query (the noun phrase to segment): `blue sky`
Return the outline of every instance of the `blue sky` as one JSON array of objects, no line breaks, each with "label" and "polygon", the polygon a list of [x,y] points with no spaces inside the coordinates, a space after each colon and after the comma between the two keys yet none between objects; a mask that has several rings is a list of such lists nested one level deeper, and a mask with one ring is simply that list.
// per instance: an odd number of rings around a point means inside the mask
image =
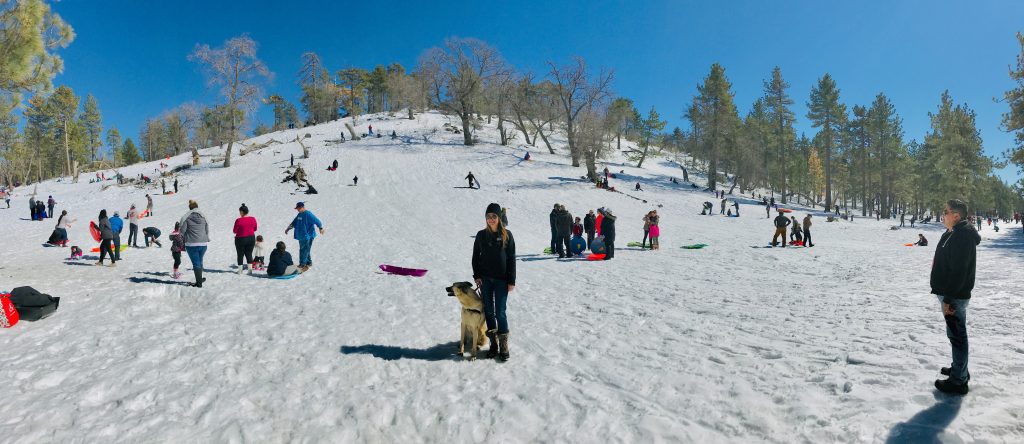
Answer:
[{"label": "blue sky", "polygon": [[[494,45],[517,68],[543,75],[547,59],[565,63],[574,55],[582,56],[593,66],[614,69],[616,93],[633,99],[643,114],[653,105],[672,126],[685,127],[682,111],[714,61],[724,65],[743,114],[762,92],[762,82],[778,64],[796,102],[798,130],[813,134],[805,116],[810,87],[827,71],[841,88],[841,100],[849,106],[870,103],[879,91],[887,94],[903,119],[907,139],[922,139],[929,127],[928,112],[935,110],[943,89],[975,110],[987,154],[995,156],[1011,146],[1014,138],[997,127],[1007,105],[992,101],[1013,85],[1006,73],[1021,50],[1013,35],[1024,30],[1024,1],[714,1],[592,1],[440,2],[193,1],[64,0],[53,6],[75,29],[78,38],[62,53],[66,69],[54,82],[68,85],[82,96],[90,92],[98,98],[106,126],[116,125],[124,135],[135,138],[144,120],[185,102],[215,103],[217,93],[206,89],[199,67],[185,59],[197,42],[217,46],[229,38],[246,32],[260,44],[259,55],[277,76],[267,88],[296,103],[300,92],[295,82],[302,52],[315,50],[332,71],[348,66],[371,67],[396,61],[411,68],[421,52],[451,36],[477,37]],[[1005,180],[1016,181],[1019,173],[1012,167],[999,172]],[[269,123],[270,111],[263,108],[257,118]]]}]

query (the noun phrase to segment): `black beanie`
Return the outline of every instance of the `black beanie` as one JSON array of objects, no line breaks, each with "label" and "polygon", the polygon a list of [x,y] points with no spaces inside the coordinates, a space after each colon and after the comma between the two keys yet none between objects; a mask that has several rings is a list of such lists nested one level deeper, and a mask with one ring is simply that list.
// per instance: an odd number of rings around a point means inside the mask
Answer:
[{"label": "black beanie", "polygon": [[489,214],[501,215],[501,206],[496,203],[492,203],[487,206],[487,208],[484,215]]}]

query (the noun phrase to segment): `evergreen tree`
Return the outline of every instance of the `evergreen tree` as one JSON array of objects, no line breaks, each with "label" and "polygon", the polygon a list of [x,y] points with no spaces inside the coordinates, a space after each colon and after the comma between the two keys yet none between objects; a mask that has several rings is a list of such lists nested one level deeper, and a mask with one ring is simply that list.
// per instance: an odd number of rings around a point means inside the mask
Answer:
[{"label": "evergreen tree", "polygon": [[708,75],[702,84],[698,86],[698,94],[694,97],[692,105],[687,114],[690,119],[697,142],[705,156],[708,167],[708,188],[716,191],[719,166],[719,157],[727,147],[735,143],[739,124],[739,119],[735,105],[730,83],[726,77],[724,67],[714,62]]},{"label": "evergreen tree", "polygon": [[97,158],[98,150],[102,145],[101,139],[103,130],[101,119],[101,114],[96,99],[92,94],[88,94],[84,103],[82,112],[80,116],[80,125],[84,128],[86,136],[86,147],[89,151],[89,160],[94,162]]},{"label": "evergreen tree", "polygon": [[63,62],[61,58],[50,51],[65,47],[74,39],[74,33],[71,27],[63,21],[59,15],[53,13],[47,3],[41,0],[20,0],[0,2],[0,65],[0,97],[16,103],[20,103],[20,93],[26,91],[45,91],[51,87],[51,79],[63,70]]},{"label": "evergreen tree", "polygon": [[[1009,153],[1010,160],[1017,165],[1020,170],[1024,172],[1024,34],[1018,32],[1016,36],[1022,51],[1017,55],[1016,67],[1010,70],[1010,78],[1016,83],[1016,87],[1004,93],[1004,100],[1009,106],[1010,110],[1002,116],[1002,128],[1006,131],[1016,132],[1015,137],[1016,146]],[[1024,178],[1017,184],[1024,188]]]},{"label": "evergreen tree", "polygon": [[106,139],[107,146],[109,147],[111,157],[115,164],[120,160],[119,151],[122,145],[122,138],[119,131],[116,127],[112,127],[107,130]]},{"label": "evergreen tree", "polygon": [[643,149],[641,157],[637,165],[638,168],[642,168],[642,165],[647,156],[651,141],[655,139],[664,128],[667,122],[662,120],[654,107],[652,106],[646,118],[641,120],[639,131],[641,139],[641,146]]},{"label": "evergreen tree", "polygon": [[620,97],[613,100],[608,109],[608,118],[612,125],[616,139],[616,144],[617,150],[621,151],[621,140],[623,135],[629,133],[632,129],[634,121],[634,115],[638,114],[631,99]]},{"label": "evergreen tree", "polygon": [[809,102],[807,104],[809,110],[807,116],[811,121],[813,127],[819,128],[823,135],[823,154],[825,170],[825,204],[827,208],[832,208],[832,177],[833,173],[832,162],[834,151],[840,139],[846,119],[846,107],[838,101],[840,92],[831,76],[827,72],[812,89]]},{"label": "evergreen tree", "polygon": [[[764,96],[764,103],[768,119],[772,123],[771,135],[777,158],[775,187],[779,189],[781,196],[781,203],[787,203],[787,160],[790,156],[795,135],[793,127],[795,120],[795,115],[789,107],[794,103],[786,91],[790,85],[782,79],[780,68],[777,66],[773,69],[771,79],[763,82]],[[770,174],[772,170],[766,159],[765,165],[766,173]]]},{"label": "evergreen tree", "polygon": [[930,185],[932,192],[926,204],[930,208],[937,213],[947,199],[954,198],[962,198],[972,205],[984,191],[981,186],[983,178],[990,172],[992,164],[983,154],[981,137],[976,127],[976,114],[966,105],[955,105],[948,91],[943,92],[938,110],[934,113],[929,113],[931,120],[931,131],[926,135],[925,142],[928,151],[930,168],[937,173]]},{"label": "evergreen tree", "polygon": [[888,218],[891,214],[895,180],[900,170],[899,162],[902,157],[903,146],[901,120],[897,115],[894,108],[885,95],[879,93],[867,113],[867,126],[871,150],[877,162],[877,171],[879,175],[879,180],[874,194],[878,202],[881,217]]},{"label": "evergreen tree", "polygon": [[118,153],[119,161],[119,165],[130,165],[141,162],[142,159],[136,146],[130,137],[125,140]]}]

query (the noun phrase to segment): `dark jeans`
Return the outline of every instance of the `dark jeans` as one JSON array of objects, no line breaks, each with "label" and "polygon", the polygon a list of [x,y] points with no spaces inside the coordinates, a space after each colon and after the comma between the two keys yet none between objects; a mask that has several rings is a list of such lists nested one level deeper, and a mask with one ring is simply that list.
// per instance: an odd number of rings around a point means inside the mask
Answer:
[{"label": "dark jeans", "polygon": [[138,225],[130,222],[129,231],[129,235],[128,239],[127,244],[133,247],[137,247]]},{"label": "dark jeans", "polygon": [[606,260],[610,259],[614,257],[614,238],[610,238],[606,237],[604,240],[606,250],[606,254],[605,259]]},{"label": "dark jeans", "polygon": [[641,243],[641,247],[642,249],[645,248],[647,239],[648,239],[649,233],[649,229],[644,229],[644,235]]},{"label": "dark jeans", "polygon": [[48,208],[48,217],[51,218],[53,217],[53,213],[54,205],[49,205]]},{"label": "dark jeans", "polygon": [[508,287],[507,281],[484,277],[482,280],[481,291],[483,302],[484,312],[488,330],[493,330],[497,329],[497,334],[508,333],[509,331],[506,313],[506,306],[508,295]]},{"label": "dark jeans", "polygon": [[813,242],[811,240],[811,234],[808,228],[803,230],[804,240],[804,245],[807,246],[813,246]]},{"label": "dark jeans", "polygon": [[558,235],[556,231],[557,230],[551,229],[551,233],[550,247],[553,253],[557,250],[557,245],[559,241],[558,239]]},{"label": "dark jeans", "polygon": [[235,245],[237,260],[237,265],[241,266],[242,264],[243,256],[246,260],[247,265],[252,263],[252,254],[256,240],[255,236],[250,236],[246,237],[235,237]]},{"label": "dark jeans", "polygon": [[115,233],[113,237],[113,245],[114,247],[112,253],[112,257],[117,260],[121,260],[120,253],[121,247],[121,242],[119,234]]},{"label": "dark jeans", "polygon": [[[968,369],[968,338],[966,326],[967,311],[969,299],[954,299],[951,305],[955,313],[951,316],[944,316],[947,336],[950,342],[952,351],[952,360],[950,378],[951,381],[957,384],[961,384],[965,383],[971,378]],[[941,305],[943,296],[938,296]]]},{"label": "dark jeans", "polygon": [[109,254],[112,263],[116,262],[115,256],[111,250],[111,239],[102,239],[100,245],[100,257],[99,262],[102,263],[107,255]]},{"label": "dark jeans", "polygon": [[172,252],[172,257],[174,261],[173,268],[175,270],[177,270],[180,266],[182,261],[181,260],[181,252]]},{"label": "dark jeans", "polygon": [[594,233],[595,232],[591,231],[586,233],[587,235],[587,242],[586,249],[589,250],[593,242],[594,237]]},{"label": "dark jeans", "polygon": [[568,234],[556,234],[556,247],[555,252],[560,256],[565,256],[567,253],[571,256],[570,238]]}]

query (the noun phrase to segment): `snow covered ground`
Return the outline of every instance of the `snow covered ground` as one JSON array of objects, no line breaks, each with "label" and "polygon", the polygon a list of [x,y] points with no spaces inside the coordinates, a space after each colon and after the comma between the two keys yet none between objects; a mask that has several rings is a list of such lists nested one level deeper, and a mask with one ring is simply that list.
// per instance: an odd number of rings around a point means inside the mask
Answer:
[{"label": "snow covered ground", "polygon": [[[182,173],[180,194],[162,197],[154,184],[155,215],[142,223],[169,232],[192,198],[213,224],[206,287],[195,289],[173,283],[169,248],[128,249],[116,269],[66,261],[66,249],[41,247],[56,222],[28,222],[28,187],[17,190],[11,209],[0,211],[5,238],[0,255],[0,289],[28,285],[62,298],[60,310],[49,319],[0,331],[0,442],[885,442],[1023,442],[1024,436],[1024,344],[1021,340],[1024,237],[1019,229],[983,230],[978,256],[978,281],[970,309],[972,393],[961,399],[937,395],[931,384],[950,355],[939,306],[927,287],[933,248],[903,247],[922,233],[937,242],[941,226],[889,231],[892,221],[829,222],[815,216],[814,248],[761,249],[773,232],[762,207],[741,199],[742,217],[699,216],[700,204],[712,195],[668,180],[682,175],[664,158],[653,158],[640,170],[613,159],[609,166],[627,179],[611,181],[629,195],[597,190],[579,179],[584,169],[569,167],[567,157],[532,148],[533,161],[523,162],[524,147],[498,147],[493,126],[486,126],[477,147],[461,147],[461,136],[443,131],[444,115],[426,114],[413,121],[379,115],[360,119],[359,129],[396,130],[404,139],[374,138],[339,145],[324,144],[339,134],[340,122],[265,135],[245,142],[284,141],[309,132],[312,156],[302,160],[298,143],[275,145],[234,159],[230,170],[210,162],[222,149],[204,149],[203,166]],[[490,201],[505,205],[518,248],[518,286],[509,298],[512,360],[463,362],[456,358],[460,306],[443,288],[471,278],[472,236],[484,226],[484,209]],[[298,245],[283,233],[300,200],[325,223],[326,233],[313,243],[314,269],[292,281],[235,274],[231,227],[240,204],[247,203],[269,245],[286,239],[294,256]],[[616,260],[602,262],[561,260],[541,252],[549,244],[548,214],[556,201],[581,218],[590,209],[607,205],[619,216]],[[71,244],[93,248],[87,226],[101,208],[126,212],[130,203],[144,205],[144,189],[89,184],[40,183],[38,196],[53,195],[77,220],[70,231]],[[642,237],[642,215],[655,207],[661,216],[662,250],[654,252],[622,247]],[[280,181],[291,153],[305,166],[320,194],[306,197]],[[405,278],[378,273],[379,263],[431,269],[425,278]],[[483,182],[480,190],[461,189],[470,170]],[[155,163],[122,169],[126,177],[153,170]],[[697,241],[711,246],[700,251],[679,248]],[[324,170],[334,158],[342,165],[336,173]],[[171,159],[172,166],[189,162],[184,154]],[[630,191],[638,180],[646,191]]]}]

